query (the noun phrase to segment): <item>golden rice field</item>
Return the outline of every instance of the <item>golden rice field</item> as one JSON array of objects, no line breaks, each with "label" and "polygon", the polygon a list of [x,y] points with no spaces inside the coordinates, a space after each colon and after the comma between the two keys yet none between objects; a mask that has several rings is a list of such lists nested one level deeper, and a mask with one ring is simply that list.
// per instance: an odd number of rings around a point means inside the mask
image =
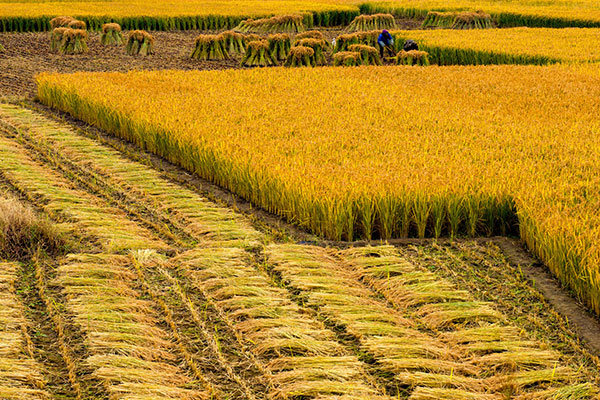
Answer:
[{"label": "golden rice field", "polygon": [[540,257],[553,273],[593,310],[600,313],[600,224],[599,123],[600,75],[596,66],[554,66],[545,67],[525,66],[461,67],[386,67],[295,69],[272,68],[243,71],[186,72],[170,71],[157,72],[46,74],[38,78],[40,100],[130,141],[227,188],[258,205],[320,235],[335,240],[456,235],[491,235],[518,232],[533,253]]},{"label": "golden rice field", "polygon": [[600,61],[600,29],[590,28],[566,28],[562,29],[522,27],[518,28],[457,30],[450,29],[416,30],[393,31],[397,45],[401,46],[405,39],[412,39],[418,42],[424,51],[428,51],[432,59],[442,64],[455,64],[460,62],[458,58],[462,55],[466,61],[477,63],[478,56],[484,59],[481,54],[494,55],[501,60],[504,54],[507,63],[513,63],[514,59],[520,57],[529,62],[536,60],[541,63],[548,62],[562,62],[575,63]]},{"label": "golden rice field", "polygon": [[499,1],[489,0],[389,0],[368,2],[362,7],[366,11],[389,11],[399,15],[411,16],[424,15],[429,11],[482,10],[492,15],[501,26],[518,26],[522,25],[533,26],[563,27],[572,26],[598,26],[600,19],[600,4],[593,0],[557,0],[553,1],[519,0]]}]

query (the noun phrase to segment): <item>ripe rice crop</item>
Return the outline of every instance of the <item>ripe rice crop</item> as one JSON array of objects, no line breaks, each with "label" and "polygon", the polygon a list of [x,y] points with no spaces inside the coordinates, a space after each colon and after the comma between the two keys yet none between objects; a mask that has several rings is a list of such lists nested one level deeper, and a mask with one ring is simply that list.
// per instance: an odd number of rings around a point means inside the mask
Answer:
[{"label": "ripe rice crop", "polygon": [[366,2],[360,5],[361,13],[377,13],[388,12],[401,17],[425,17],[429,11],[453,12],[460,11],[476,11],[481,10],[486,13],[490,14],[495,24],[501,27],[528,26],[533,27],[552,27],[556,28],[569,27],[600,27],[600,3],[594,0],[570,0],[542,2],[535,0],[518,0],[510,1],[482,0],[386,0]]},{"label": "ripe rice crop", "polygon": [[[498,66],[490,67],[394,67],[267,69],[248,71],[85,73],[66,75],[47,74],[38,77],[40,100],[133,142],[231,190],[254,203],[320,235],[336,240],[452,235],[491,235],[518,232],[533,252],[539,256],[556,275],[596,312],[600,312],[600,215],[595,211],[600,209],[600,149],[596,140],[599,130],[600,71],[598,66]],[[241,101],[230,93],[253,93]]]},{"label": "ripe rice crop", "polygon": [[443,30],[417,30],[392,32],[397,46],[401,47],[405,39],[415,40],[419,45],[420,49],[429,52],[432,63],[444,65],[461,64],[502,64],[506,63],[527,64],[546,64],[556,62],[600,62],[600,49],[597,45],[600,41],[600,29],[567,28],[563,29],[541,28],[510,28],[506,29]]},{"label": "ripe rice crop", "polygon": [[91,30],[99,30],[104,23],[115,22],[119,24],[126,30],[144,29],[149,30],[183,30],[192,29],[207,30],[230,29],[236,26],[242,21],[249,18],[262,18],[286,14],[302,14],[302,24],[307,27],[347,25],[359,14],[358,7],[353,2],[334,0],[326,1],[304,0],[295,1],[281,0],[238,0],[234,1],[202,0],[174,0],[164,1],[160,0],[68,1],[49,2],[42,0],[11,1],[0,0],[0,32],[48,31],[57,26],[50,26],[50,20],[57,15],[72,15],[85,22]]}]

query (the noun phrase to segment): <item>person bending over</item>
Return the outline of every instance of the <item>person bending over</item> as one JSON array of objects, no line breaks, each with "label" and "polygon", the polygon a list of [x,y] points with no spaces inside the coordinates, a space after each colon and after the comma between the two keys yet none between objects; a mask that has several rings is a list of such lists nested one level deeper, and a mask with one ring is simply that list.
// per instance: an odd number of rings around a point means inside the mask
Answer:
[{"label": "person bending over", "polygon": [[394,50],[393,48],[394,40],[392,36],[387,30],[383,30],[379,36],[378,37],[378,42],[380,50],[380,54],[383,59],[384,55],[384,50],[387,49],[393,56],[394,54]]}]

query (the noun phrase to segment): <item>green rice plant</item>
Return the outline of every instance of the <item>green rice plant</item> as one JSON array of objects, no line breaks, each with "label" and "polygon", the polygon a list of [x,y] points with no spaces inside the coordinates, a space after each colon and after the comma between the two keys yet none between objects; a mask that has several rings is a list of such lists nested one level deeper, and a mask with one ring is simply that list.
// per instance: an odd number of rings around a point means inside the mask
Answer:
[{"label": "green rice plant", "polygon": [[326,57],[326,53],[328,48],[328,44],[324,39],[305,38],[297,41],[295,46],[307,47],[313,49],[314,53],[314,61],[315,65],[325,65],[327,62]]},{"label": "green rice plant", "polygon": [[75,20],[74,18],[67,16],[57,16],[59,17],[52,18],[49,22],[51,29],[59,28],[60,27],[69,27],[69,24]]},{"label": "green rice plant", "polygon": [[53,29],[50,35],[50,51],[53,52],[58,52],[62,44],[64,35],[68,28],[64,27],[59,27]]},{"label": "green rice plant", "polygon": [[154,37],[146,31],[140,30],[129,31],[128,39],[126,47],[126,51],[128,55],[135,56],[139,55],[144,56],[150,55],[154,53],[153,46],[154,48]]},{"label": "green rice plant", "polygon": [[58,51],[61,54],[69,55],[86,53],[89,50],[87,45],[87,41],[88,35],[86,31],[81,29],[76,29],[66,28],[62,35],[62,39]]},{"label": "green rice plant", "polygon": [[246,52],[241,62],[241,66],[272,66],[277,64],[277,61],[271,55],[269,49],[269,45],[268,41],[264,40],[257,41],[252,41],[247,44]]},{"label": "green rice plant", "polygon": [[308,47],[300,46],[295,46],[290,49],[290,52],[283,66],[290,67],[299,67],[308,66],[312,67],[316,66],[316,63],[314,55],[315,54],[313,49]]},{"label": "green rice plant", "polygon": [[361,61],[362,65],[382,65],[382,63],[378,50],[374,47],[366,45],[355,44],[348,47],[348,52],[356,52],[360,53],[361,57]]},{"label": "green rice plant", "polygon": [[493,27],[492,22],[491,16],[484,12],[479,10],[475,12],[461,12],[457,14],[453,23],[451,27],[453,29],[488,29]]},{"label": "green rice plant", "polygon": [[341,51],[333,55],[333,66],[358,66],[362,65],[362,57],[361,53],[353,51]]},{"label": "green rice plant", "polygon": [[224,47],[225,51],[229,54],[243,54],[245,51],[245,47],[246,47],[244,35],[231,30],[220,33],[219,35],[222,39],[224,43]]},{"label": "green rice plant", "polygon": [[302,32],[306,29],[303,23],[303,15],[291,14],[289,15],[283,15],[254,20],[250,19],[243,21],[234,29],[237,31],[247,33],[251,32],[258,33],[293,33]]},{"label": "green rice plant", "polygon": [[390,14],[378,13],[380,14],[366,15],[360,15],[356,17],[346,29],[347,32],[353,32],[378,30],[389,29],[395,29],[396,27],[394,16]]},{"label": "green rice plant", "polygon": [[269,44],[269,51],[271,56],[274,60],[281,61],[286,60],[289,54],[291,47],[291,40],[289,34],[276,34],[274,35],[270,35],[266,38]]},{"label": "green rice plant", "polygon": [[408,51],[400,50],[394,59],[395,63],[399,65],[411,65],[426,66],[430,65],[429,57],[429,53],[424,51],[414,50]]},{"label": "green rice plant", "polygon": [[226,45],[225,37],[221,35],[206,35],[202,34],[197,37],[194,50],[191,55],[191,58],[197,60],[225,60],[230,58],[228,52]]},{"label": "green rice plant", "polygon": [[120,25],[116,23],[107,23],[102,26],[102,31],[101,42],[103,45],[114,46],[120,46],[124,44],[124,40],[122,32],[122,29]]}]

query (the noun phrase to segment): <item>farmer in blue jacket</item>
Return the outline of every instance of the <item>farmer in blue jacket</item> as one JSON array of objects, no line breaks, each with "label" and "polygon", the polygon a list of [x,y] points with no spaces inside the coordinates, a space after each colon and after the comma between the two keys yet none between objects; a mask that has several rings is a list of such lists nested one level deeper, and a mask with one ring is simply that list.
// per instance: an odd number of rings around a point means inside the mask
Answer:
[{"label": "farmer in blue jacket", "polygon": [[378,37],[378,45],[379,43],[381,57],[383,58],[384,54],[384,50],[387,48],[390,52],[390,53],[394,54],[393,48],[394,40],[392,36],[387,30],[383,30],[381,34]]}]

